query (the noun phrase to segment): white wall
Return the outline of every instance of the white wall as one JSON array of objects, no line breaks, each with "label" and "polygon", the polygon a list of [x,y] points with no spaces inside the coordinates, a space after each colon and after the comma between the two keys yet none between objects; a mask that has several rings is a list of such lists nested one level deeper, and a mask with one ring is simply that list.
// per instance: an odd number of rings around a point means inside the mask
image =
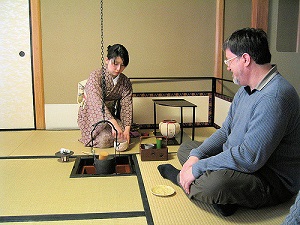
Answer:
[{"label": "white wall", "polygon": [[[155,98],[149,97],[135,97],[133,100],[133,106],[134,110],[133,119],[134,122],[140,124],[153,124],[154,120],[154,111],[153,113],[154,105],[152,99],[184,99],[196,105],[197,105],[196,110],[196,115],[195,122],[208,122],[208,104],[209,96],[185,96],[183,97],[153,97]],[[174,119],[178,122],[180,122],[180,107],[171,107],[156,105],[157,124],[163,120],[170,119]],[[183,108],[183,117],[184,115],[183,122],[186,123],[192,123],[192,108]]]},{"label": "white wall", "polygon": [[78,105],[76,104],[46,104],[45,107],[45,113],[46,129],[51,130],[51,129],[55,130],[74,129],[78,129],[77,121]]},{"label": "white wall", "polygon": [[216,125],[222,126],[222,124],[224,121],[228,113],[231,103],[231,102],[226,101],[220,98],[216,97],[215,100],[215,116],[214,121]]}]

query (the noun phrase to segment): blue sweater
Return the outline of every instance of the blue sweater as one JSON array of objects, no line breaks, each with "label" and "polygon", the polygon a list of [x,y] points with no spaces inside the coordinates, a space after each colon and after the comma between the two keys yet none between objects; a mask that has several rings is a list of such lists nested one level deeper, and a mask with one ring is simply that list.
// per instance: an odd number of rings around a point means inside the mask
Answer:
[{"label": "blue sweater", "polygon": [[289,191],[296,194],[300,188],[300,102],[299,97],[292,85],[277,72],[275,65],[269,74],[268,74],[258,89],[251,93],[248,87],[241,87],[236,94],[232,103],[228,114],[221,128],[208,138],[197,148],[191,151],[190,156],[195,156],[200,159],[192,168],[192,173],[196,179],[208,170],[216,171],[214,170],[230,169],[246,173],[253,173],[265,165],[277,174]]},{"label": "blue sweater", "polygon": [[285,219],[285,220],[282,225],[299,225],[300,223],[300,191],[299,191],[297,196],[295,202],[290,209],[290,213],[288,215]]}]

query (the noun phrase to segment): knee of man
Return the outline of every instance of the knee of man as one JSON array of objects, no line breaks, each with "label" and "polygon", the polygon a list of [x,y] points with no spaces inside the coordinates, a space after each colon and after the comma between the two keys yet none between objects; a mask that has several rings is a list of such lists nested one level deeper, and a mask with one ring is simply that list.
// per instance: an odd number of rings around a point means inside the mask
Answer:
[{"label": "knee of man", "polygon": [[190,151],[194,148],[197,148],[201,143],[202,142],[194,141],[190,140],[190,141],[183,142],[180,146],[178,151]]},{"label": "knee of man", "polygon": [[177,156],[181,164],[184,164],[187,159],[189,155],[191,150],[200,146],[202,142],[194,141],[188,141],[183,143],[182,143],[179,148],[177,154]]},{"label": "knee of man", "polygon": [[199,185],[201,185],[202,193],[203,195],[210,196],[216,196],[220,195],[220,193],[230,192],[230,191],[232,187],[232,182],[230,178],[234,172],[235,171],[227,170],[222,170],[218,171],[208,171],[201,176],[198,180]]}]

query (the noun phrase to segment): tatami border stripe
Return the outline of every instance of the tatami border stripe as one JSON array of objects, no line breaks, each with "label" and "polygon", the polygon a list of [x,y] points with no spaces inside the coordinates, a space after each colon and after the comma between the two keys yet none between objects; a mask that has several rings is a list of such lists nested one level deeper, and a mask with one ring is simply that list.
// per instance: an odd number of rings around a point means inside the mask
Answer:
[{"label": "tatami border stripe", "polygon": [[[1,156],[0,159],[36,159],[51,158],[60,158],[56,156]],[[73,156],[70,156],[70,158],[76,158],[77,155]]]},{"label": "tatami border stripe", "polygon": [[16,216],[1,216],[0,219],[0,223],[7,222],[25,222],[36,221],[34,222],[41,221],[56,221],[77,220],[82,220],[101,219],[105,219],[124,218],[141,217],[145,217],[145,212],[143,211],[136,211],[132,212],[119,212],[99,213],[95,213],[73,214],[60,214],[38,215]]},{"label": "tatami border stripe", "polygon": [[145,212],[145,215],[147,220],[147,224],[150,225],[154,225],[153,218],[151,212],[150,207],[147,196],[143,180],[140,169],[139,164],[135,153],[133,156],[133,158],[134,162],[139,186],[141,196]]}]

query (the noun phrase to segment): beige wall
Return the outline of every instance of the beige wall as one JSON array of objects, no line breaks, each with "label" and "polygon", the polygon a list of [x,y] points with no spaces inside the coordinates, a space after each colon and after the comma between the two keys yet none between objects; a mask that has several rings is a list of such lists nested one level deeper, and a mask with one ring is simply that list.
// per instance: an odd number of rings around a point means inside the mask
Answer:
[{"label": "beige wall", "polygon": [[[252,0],[243,0],[243,4],[241,4],[241,1],[235,0],[225,0],[225,5],[224,32],[224,39],[228,38],[235,30],[246,27],[250,27],[251,25],[251,14]],[[223,64],[223,75],[224,79],[228,79],[231,80],[232,78],[232,73],[227,71],[227,67]],[[229,87],[231,91],[232,89],[236,91],[238,88],[238,86],[232,87],[231,85],[230,87]]]},{"label": "beige wall", "polygon": [[43,59],[45,102],[47,104],[61,104],[76,103],[76,94],[77,82],[86,77],[89,71],[98,67],[100,56],[100,47],[99,32],[100,26],[98,0],[90,0],[86,1],[82,0],[41,0],[41,16]]},{"label": "beige wall", "polygon": [[[196,0],[182,1],[163,0],[159,1],[141,0],[104,0],[104,36],[105,54],[107,44],[122,43],[128,48],[130,55],[130,63],[124,72],[129,78],[144,77],[172,77],[213,76],[215,44],[216,1],[210,0]],[[76,127],[76,106],[77,82],[87,78],[92,70],[100,67],[100,0],[41,0],[42,33],[43,39],[43,57],[45,92],[46,116],[46,128],[51,125],[49,121],[57,121],[57,118],[69,118]],[[269,31],[270,47],[273,55],[272,62],[278,64],[279,71],[294,85],[300,94],[300,87],[299,82],[300,60],[299,53],[283,53],[276,50],[276,39],[278,0],[269,0],[270,4],[269,18]],[[243,0],[243,4],[238,0],[225,0],[225,9],[224,34],[225,38],[237,29],[251,25],[251,0]],[[137,82],[133,83],[134,92],[153,91],[205,91],[210,89],[210,83],[188,81],[183,86],[181,82],[143,83]],[[224,88],[225,93],[232,96],[239,87],[232,84],[227,84]],[[231,80],[231,74],[224,68],[224,78]],[[206,115],[207,109],[203,107],[203,112],[198,112]],[[134,111],[140,111],[136,105]]]},{"label": "beige wall", "polygon": [[[216,2],[211,0],[191,1],[178,1],[164,0],[160,1],[134,0],[127,1],[121,0],[104,0],[104,36],[105,54],[107,44],[122,43],[127,47],[130,54],[130,63],[124,73],[130,77],[162,77],[185,76],[213,76]],[[90,72],[100,66],[100,17],[99,0],[41,0],[42,31],[43,41],[43,59],[45,86],[45,104],[76,104],[77,82],[87,78]]]},{"label": "beige wall", "polygon": [[[120,42],[127,47],[130,53],[130,63],[124,72],[130,77],[209,76],[213,76],[214,54],[215,20],[215,9],[216,1],[209,0],[191,1],[187,4],[180,1],[165,0],[161,1],[133,0],[129,1],[119,0],[104,1],[104,29],[105,47],[109,44]],[[90,72],[100,66],[100,13],[99,0],[76,0],[72,1],[66,0],[41,0],[43,47],[43,57],[45,88],[45,104],[72,104],[76,102],[77,82],[87,78]],[[270,46],[273,57],[272,62],[277,64],[283,75],[292,83],[299,83],[300,60],[299,53],[277,52],[276,45],[278,0],[270,0],[269,23],[269,32]],[[234,30],[251,25],[251,0],[243,0],[243,5],[237,0],[225,0],[225,17],[224,38],[228,37]],[[225,93],[232,95],[238,87],[230,85],[224,89]],[[231,79],[231,73],[224,68],[224,79]],[[181,87],[176,84],[172,84],[174,90]],[[198,85],[191,85],[191,89],[196,89]],[[297,88],[300,94],[300,84]],[[155,86],[148,89],[154,90]],[[147,91],[147,86],[143,90]]]}]

